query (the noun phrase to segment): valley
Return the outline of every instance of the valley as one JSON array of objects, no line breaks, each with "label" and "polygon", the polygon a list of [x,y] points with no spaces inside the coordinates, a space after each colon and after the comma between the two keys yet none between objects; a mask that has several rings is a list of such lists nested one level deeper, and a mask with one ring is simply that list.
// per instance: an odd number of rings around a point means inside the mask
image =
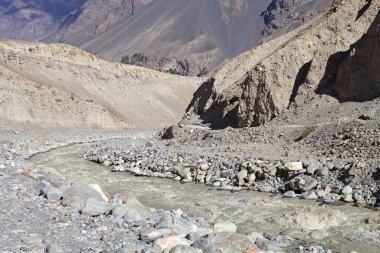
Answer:
[{"label": "valley", "polygon": [[380,246],[380,73],[377,69],[380,55],[380,0],[315,1],[311,0],[246,0],[174,1],[170,0],[6,1],[0,3],[0,196],[2,231],[0,238],[0,252],[62,253],[67,252],[128,253],[378,253]]}]

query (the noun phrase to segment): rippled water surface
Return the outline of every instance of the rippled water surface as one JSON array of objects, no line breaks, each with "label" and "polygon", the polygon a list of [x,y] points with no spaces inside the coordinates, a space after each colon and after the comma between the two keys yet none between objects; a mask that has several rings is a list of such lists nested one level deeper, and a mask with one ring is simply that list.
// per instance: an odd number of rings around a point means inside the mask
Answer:
[{"label": "rippled water surface", "polygon": [[159,209],[175,209],[180,208],[188,214],[194,216],[200,216],[205,218],[211,223],[228,220],[238,225],[238,231],[244,233],[254,231],[261,231],[274,234],[281,234],[305,240],[311,243],[315,242],[341,252],[348,252],[352,250],[368,253],[380,253],[380,213],[367,209],[359,209],[350,205],[336,206],[321,205],[317,202],[295,199],[284,199],[277,195],[273,196],[269,194],[250,191],[242,191],[233,193],[228,191],[219,191],[201,184],[190,183],[185,184],[165,179],[141,177],[135,177],[125,172],[113,173],[107,168],[83,159],[83,155],[95,144],[79,144],[54,150],[36,155],[29,160],[32,164],[53,167],[67,177],[69,181],[79,183],[97,183],[101,185],[112,195],[119,192],[132,192],[146,205]]}]

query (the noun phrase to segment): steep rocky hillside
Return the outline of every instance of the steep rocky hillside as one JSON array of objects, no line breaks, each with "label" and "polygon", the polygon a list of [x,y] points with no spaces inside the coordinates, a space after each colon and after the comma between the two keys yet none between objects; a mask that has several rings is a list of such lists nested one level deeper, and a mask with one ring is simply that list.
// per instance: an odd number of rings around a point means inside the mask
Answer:
[{"label": "steep rocky hillside", "polygon": [[203,75],[215,69],[220,63],[254,47],[263,40],[267,40],[292,30],[322,13],[330,6],[331,0],[287,1],[269,0],[237,0],[233,1],[219,0],[202,1],[198,0],[179,0],[175,1],[161,0],[78,0],[65,1],[59,0],[32,1],[20,0],[13,1],[7,0],[0,3],[0,37],[5,38],[28,40],[41,40],[45,42],[61,42],[80,47],[102,58],[119,62],[124,55],[130,56],[141,53],[146,56],[146,60],[137,64],[167,72],[169,71],[184,75]]},{"label": "steep rocky hillside", "polygon": [[[289,108],[307,103],[318,94],[323,95],[337,96],[344,100],[365,100],[378,94],[378,73],[373,69],[376,65],[378,49],[374,46],[378,42],[377,35],[378,23],[375,19],[378,14],[380,1],[349,0],[335,3],[329,12],[320,18],[301,28],[243,54],[228,63],[212,78],[205,82],[195,94],[184,122],[199,122],[208,123],[215,127],[236,126],[243,127],[260,125],[265,123],[284,112]],[[365,47],[372,44],[372,48]],[[359,88],[361,93],[356,93]],[[348,51],[350,56],[346,56]]]},{"label": "steep rocky hillside", "polygon": [[[119,61],[123,55],[132,55],[136,53],[142,53],[147,57],[147,61],[140,64],[153,68],[166,70],[175,69],[180,73],[194,75],[199,74],[204,67],[209,71],[216,68],[220,63],[254,47],[260,43],[267,29],[276,30],[276,34],[283,34],[310,20],[318,14],[325,11],[331,0],[315,1],[298,1],[281,9],[281,15],[273,10],[269,0],[249,0],[227,1],[221,0],[203,1],[199,0],[189,1],[181,0],[173,2],[165,0],[157,0],[145,6],[134,16],[119,23],[103,34],[84,44],[83,48],[103,58]],[[272,22],[265,23],[264,11],[269,12],[273,18]],[[273,22],[287,23],[282,26],[274,27]],[[297,23],[294,19],[287,16],[297,16]],[[281,20],[288,18],[286,22]]]},{"label": "steep rocky hillside", "polygon": [[186,106],[191,99],[191,95],[200,83],[197,78],[186,78],[137,67],[111,63],[98,59],[90,54],[71,46],[55,44],[50,45],[9,41],[0,41],[0,115],[4,118],[17,121],[42,123],[46,125],[118,127],[158,128],[178,121],[185,110]]},{"label": "steep rocky hillside", "polygon": [[264,35],[271,37],[281,35],[287,31],[291,31],[303,24],[312,20],[317,16],[324,13],[331,5],[333,1],[331,0],[321,0],[317,1],[311,0],[272,0],[268,7],[262,14],[262,16],[267,27],[263,32]]},{"label": "steep rocky hillside", "polygon": [[62,42],[78,46],[104,32],[116,23],[129,17],[136,13],[138,8],[154,0],[71,0],[67,1],[59,0],[4,0],[0,2],[0,37],[4,38],[24,40],[42,40],[46,42]]},{"label": "steep rocky hillside", "polygon": [[173,1],[161,0],[156,0],[147,5],[134,16],[119,23],[101,35],[83,45],[84,49],[102,58],[120,61],[122,56],[137,53],[142,53],[147,56],[156,58],[171,57],[187,60],[190,64],[190,74],[196,74],[204,65],[209,70],[213,69],[221,62],[251,48],[258,43],[261,38],[261,33],[265,27],[261,13],[267,6],[270,0],[231,1],[213,0],[209,1],[197,0],[190,1],[184,0]]},{"label": "steep rocky hillside", "polygon": [[47,34],[60,28],[60,24],[67,15],[80,7],[86,0],[70,0],[66,1],[60,0],[2,0],[0,3],[0,38],[7,38],[25,40],[39,40],[47,36]]}]

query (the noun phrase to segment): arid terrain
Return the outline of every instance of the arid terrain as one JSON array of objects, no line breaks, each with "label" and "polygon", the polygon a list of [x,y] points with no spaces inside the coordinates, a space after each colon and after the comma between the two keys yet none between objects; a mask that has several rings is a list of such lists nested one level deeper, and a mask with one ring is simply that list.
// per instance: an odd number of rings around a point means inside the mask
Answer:
[{"label": "arid terrain", "polygon": [[288,32],[320,15],[328,10],[332,0],[285,1],[281,0],[235,0],[231,1],[221,0],[179,0],[175,1],[157,0],[75,0],[68,1],[52,0],[39,1],[35,0],[22,0],[12,1],[8,0],[0,4],[0,37],[12,39],[35,40],[46,42],[53,42],[65,43],[79,47],[103,59],[119,62],[123,56],[143,53],[147,58],[136,64],[163,71],[171,71],[184,75],[206,74],[216,68],[219,64],[240,54],[256,46],[263,40],[267,40]]},{"label": "arid terrain", "polygon": [[[177,55],[183,45],[196,45],[193,49],[219,50],[234,53],[218,58],[208,58],[209,62],[214,61],[215,71],[208,77],[188,77],[126,64],[109,62],[71,45],[0,39],[0,196],[2,232],[0,236],[0,252],[199,253],[256,253],[260,252],[335,253],[379,253],[380,242],[380,74],[378,70],[380,55],[380,0],[311,1],[261,0],[262,7],[256,9],[258,1],[176,1],[162,0],[140,1],[109,1],[106,9],[98,10],[103,1],[50,1],[45,5],[38,1],[19,1],[0,3],[0,30],[6,16],[20,20],[17,15],[28,15],[20,9],[36,12],[37,17],[58,17],[62,21],[41,22],[54,28],[55,33],[42,32],[29,40],[76,40],[83,49],[98,48],[96,54],[111,59],[127,43],[149,56],[149,49],[172,50],[172,56]],[[260,36],[253,39],[249,25],[257,21],[264,22],[254,26]],[[148,29],[138,35],[126,31],[137,26]],[[221,13],[224,24],[228,24],[226,30],[218,28]],[[167,46],[159,46],[152,42],[167,39]],[[227,49],[217,41],[242,48]],[[178,29],[170,33],[169,18]],[[25,39],[28,35],[20,30],[19,39]],[[250,38],[251,45],[245,44],[241,37]],[[190,39],[176,44],[182,35]],[[227,31],[243,34],[222,35]],[[200,36],[202,28],[208,36]],[[194,12],[198,15],[193,24]]]}]

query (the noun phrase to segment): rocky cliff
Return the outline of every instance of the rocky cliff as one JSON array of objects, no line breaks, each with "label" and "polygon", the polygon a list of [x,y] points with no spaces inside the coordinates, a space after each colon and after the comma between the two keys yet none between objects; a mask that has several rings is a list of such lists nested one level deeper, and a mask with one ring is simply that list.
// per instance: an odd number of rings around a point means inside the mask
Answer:
[{"label": "rocky cliff", "polygon": [[[241,127],[257,126],[265,123],[280,114],[289,107],[303,104],[317,94],[332,94],[331,82],[335,81],[337,68],[342,60],[332,56],[348,50],[366,33],[372,24],[376,25],[375,18],[379,10],[380,1],[349,1],[336,1],[329,12],[316,20],[288,34],[275,39],[239,56],[221,68],[215,76],[204,83],[196,93],[183,122],[198,122],[207,123],[214,127],[236,126]],[[345,71],[351,64],[345,63],[338,74],[337,91],[343,99],[340,87],[347,81],[342,81]],[[352,87],[358,84],[351,78]],[[355,76],[364,73],[359,71]],[[345,62],[351,62],[349,58]]]},{"label": "rocky cliff", "polygon": [[338,69],[335,85],[335,91],[338,97],[342,101],[366,101],[380,96],[380,73],[379,69],[380,63],[380,14],[377,14],[377,17],[366,34],[357,42],[353,44],[343,57],[342,63]]}]

